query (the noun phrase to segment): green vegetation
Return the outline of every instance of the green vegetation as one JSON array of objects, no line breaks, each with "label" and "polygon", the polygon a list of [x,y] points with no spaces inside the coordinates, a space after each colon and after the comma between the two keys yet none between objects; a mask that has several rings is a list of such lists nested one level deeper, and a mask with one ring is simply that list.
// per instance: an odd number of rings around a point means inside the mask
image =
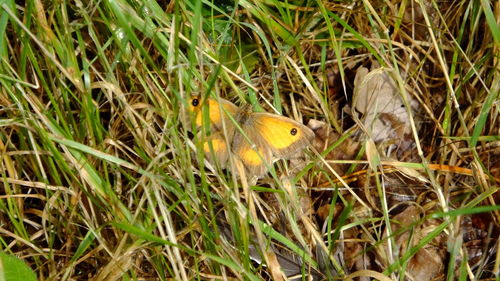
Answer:
[{"label": "green vegetation", "polygon": [[[350,280],[356,277],[371,277],[380,280],[491,280],[500,278],[499,232],[500,206],[499,94],[500,90],[500,5],[493,1],[277,1],[230,0],[148,1],[107,0],[99,1],[4,1],[0,1],[0,251],[20,257],[43,280],[277,280],[296,274],[322,280]],[[212,126],[195,127],[188,100],[193,96],[223,98],[241,106],[249,103],[255,111],[279,113],[309,125],[317,135],[312,146],[291,160],[278,160],[262,179],[248,180],[233,168],[221,169],[204,158],[203,137]],[[362,87],[373,77],[386,77],[393,83],[404,119],[394,111],[377,111],[377,117],[391,132],[376,133],[363,121],[375,105],[363,112],[354,103],[364,99]],[[364,67],[374,71],[355,81]]]}]

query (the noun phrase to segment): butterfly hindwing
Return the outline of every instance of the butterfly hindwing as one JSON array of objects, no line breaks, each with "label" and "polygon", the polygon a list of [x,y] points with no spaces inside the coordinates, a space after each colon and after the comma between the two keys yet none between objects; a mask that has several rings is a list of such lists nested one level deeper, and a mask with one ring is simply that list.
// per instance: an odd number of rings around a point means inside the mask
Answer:
[{"label": "butterfly hindwing", "polygon": [[260,176],[266,172],[268,166],[272,165],[273,157],[272,152],[259,137],[251,133],[247,133],[252,129],[244,124],[241,129],[246,134],[242,134],[238,129],[234,136],[232,144],[232,150],[235,155],[244,165],[248,173],[252,175]]},{"label": "butterfly hindwing", "polygon": [[228,162],[229,158],[229,147],[226,140],[224,136],[221,132],[216,132],[209,137],[203,144],[203,148],[205,155],[209,160],[209,161],[213,163],[215,158],[219,164],[220,164],[222,168],[225,168]]}]

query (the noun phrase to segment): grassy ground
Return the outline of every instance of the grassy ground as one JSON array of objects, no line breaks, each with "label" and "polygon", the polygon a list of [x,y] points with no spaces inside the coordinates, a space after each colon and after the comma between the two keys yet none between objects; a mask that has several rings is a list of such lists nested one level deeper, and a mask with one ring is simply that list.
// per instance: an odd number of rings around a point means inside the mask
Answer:
[{"label": "grassy ground", "polygon": [[[500,278],[499,230],[500,126],[499,122],[500,54],[500,3],[485,1],[245,1],[47,1],[0,1],[0,172],[0,249],[25,260],[42,280],[281,280],[291,272],[320,279],[437,280],[492,280]],[[302,158],[276,162],[274,171],[256,182],[241,180],[232,169],[219,170],[205,161],[196,127],[189,121],[188,100],[195,95],[222,97],[238,105],[251,104],[254,109],[280,113],[306,123],[309,119],[317,137]],[[385,124],[396,126],[396,135],[383,135],[380,141],[363,126],[362,115],[352,102],[357,98],[355,75],[363,67],[388,74],[401,98],[403,111],[411,113],[403,122],[390,112],[383,113]]]}]

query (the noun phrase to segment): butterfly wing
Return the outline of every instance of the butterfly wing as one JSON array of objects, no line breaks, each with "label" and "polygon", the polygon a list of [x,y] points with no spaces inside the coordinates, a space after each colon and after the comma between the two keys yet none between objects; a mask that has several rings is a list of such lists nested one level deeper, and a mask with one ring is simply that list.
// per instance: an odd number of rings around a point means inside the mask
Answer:
[{"label": "butterfly wing", "polygon": [[[226,122],[224,123],[227,124],[231,123],[231,122],[226,114],[231,114],[232,116],[236,116],[239,110],[237,106],[230,102],[224,99],[219,99],[221,100],[220,107],[218,101],[211,98],[209,98],[204,101],[207,103],[207,107],[209,111],[209,115],[210,123],[211,127],[218,130],[222,130],[222,122]],[[195,117],[195,123],[197,127],[201,127],[203,123],[203,100],[199,97],[192,97],[189,102],[189,109]]]},{"label": "butterfly wing", "polygon": [[218,162],[222,168],[226,168],[229,158],[229,147],[224,136],[223,132],[218,132],[213,134],[204,142],[203,147],[204,152],[207,159],[212,163]]},{"label": "butterfly wing", "polygon": [[[221,168],[227,168],[229,165],[229,157],[235,157],[236,161],[241,161],[248,175],[260,177],[262,175],[267,171],[267,166],[272,165],[272,151],[262,143],[262,139],[251,135],[251,140],[247,139],[238,129],[233,126],[232,128],[234,135],[230,137],[231,133],[228,133],[229,145],[222,131],[214,132],[203,144],[203,148],[206,158],[213,164],[218,163]],[[243,126],[241,130],[245,130],[245,126]]]},{"label": "butterfly wing", "polygon": [[232,150],[236,158],[241,161],[244,165],[248,174],[254,176],[260,177],[266,172],[268,166],[272,165],[272,151],[264,144],[260,138],[252,134],[253,130],[254,129],[244,124],[241,129],[246,134],[244,135],[237,130],[235,133],[232,144]]},{"label": "butterfly wing", "polygon": [[269,148],[276,157],[281,158],[288,158],[297,152],[308,146],[314,137],[314,132],[309,128],[298,122],[286,117],[268,113],[252,113],[249,118],[248,122],[250,127],[256,132],[253,133],[261,138],[260,142],[265,146]]},{"label": "butterfly wing", "polygon": [[[222,168],[227,167],[230,153],[229,154],[230,143],[232,143],[235,127],[233,123],[229,118],[228,115],[237,116],[239,108],[231,102],[224,99],[220,99],[220,104],[216,99],[208,98],[204,101],[199,97],[192,97],[189,102],[189,110],[195,118],[194,120],[196,127],[202,127],[204,120],[203,113],[204,103],[206,103],[206,108],[208,111],[208,115],[211,131],[211,135],[207,137],[203,144],[203,150],[207,159],[212,163],[218,162]],[[224,132],[226,132],[228,138],[227,142]],[[225,126],[222,125],[224,122]]]}]

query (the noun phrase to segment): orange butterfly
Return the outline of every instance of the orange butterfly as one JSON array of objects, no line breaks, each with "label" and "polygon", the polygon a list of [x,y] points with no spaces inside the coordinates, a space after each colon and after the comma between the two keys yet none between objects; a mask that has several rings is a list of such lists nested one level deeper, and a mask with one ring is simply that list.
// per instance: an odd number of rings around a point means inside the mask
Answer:
[{"label": "orange butterfly", "polygon": [[[207,98],[206,102],[208,107],[210,123],[213,133],[204,144],[204,151],[208,159],[212,161],[215,159],[223,168],[227,167],[231,155],[242,162],[248,174],[258,177],[262,176],[267,170],[267,166],[271,165],[275,159],[287,159],[307,146],[314,137],[313,131],[304,125],[289,118],[274,114],[257,112],[251,112],[247,107],[241,108],[226,100],[221,99],[221,107],[216,99]],[[200,127],[203,121],[202,108],[202,100],[197,96],[190,99],[189,109],[195,117],[195,125]],[[227,142],[224,134],[223,125],[227,134]]]}]

